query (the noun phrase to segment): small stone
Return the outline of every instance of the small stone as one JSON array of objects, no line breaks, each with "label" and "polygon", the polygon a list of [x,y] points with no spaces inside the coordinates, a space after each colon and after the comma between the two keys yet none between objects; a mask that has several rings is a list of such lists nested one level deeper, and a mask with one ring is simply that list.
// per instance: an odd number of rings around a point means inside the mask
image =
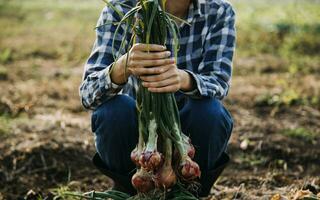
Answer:
[{"label": "small stone", "polygon": [[271,200],[281,200],[282,199],[280,194],[276,194],[272,196]]},{"label": "small stone", "polygon": [[246,139],[242,141],[240,145],[240,148],[243,150],[247,150],[249,145],[249,142],[251,142],[247,139]]}]

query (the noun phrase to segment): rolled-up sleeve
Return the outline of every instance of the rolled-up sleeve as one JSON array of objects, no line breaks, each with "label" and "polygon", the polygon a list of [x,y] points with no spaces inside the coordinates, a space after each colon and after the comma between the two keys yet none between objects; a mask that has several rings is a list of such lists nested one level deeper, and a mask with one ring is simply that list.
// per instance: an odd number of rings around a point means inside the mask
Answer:
[{"label": "rolled-up sleeve", "polygon": [[203,50],[203,59],[199,65],[197,73],[193,71],[185,70],[194,78],[196,85],[196,89],[186,94],[191,97],[195,98],[210,97],[222,99],[227,95],[230,87],[230,82],[232,74],[232,62],[233,56],[235,49],[236,35],[235,24],[235,13],[231,5],[226,3],[225,5],[220,7],[217,12],[216,20],[213,21],[209,28],[208,33],[206,36],[204,45]]},{"label": "rolled-up sleeve", "polygon": [[[81,101],[84,107],[88,109],[95,109],[105,101],[109,99],[119,93],[124,85],[119,85],[115,84],[111,81],[110,74],[114,60],[113,52],[117,55],[123,54],[126,52],[119,52],[120,46],[123,39],[125,43],[124,45],[127,46],[127,41],[124,37],[124,28],[120,27],[116,35],[114,34],[117,28],[116,23],[109,23],[112,22],[120,22],[120,16],[113,10],[108,7],[105,7],[102,12],[98,21],[96,31],[96,39],[91,53],[85,65],[84,70],[83,78],[82,82],[80,86],[80,93]],[[114,49],[112,49],[113,40],[114,38]],[[123,9],[119,6],[116,7],[120,10]]]}]

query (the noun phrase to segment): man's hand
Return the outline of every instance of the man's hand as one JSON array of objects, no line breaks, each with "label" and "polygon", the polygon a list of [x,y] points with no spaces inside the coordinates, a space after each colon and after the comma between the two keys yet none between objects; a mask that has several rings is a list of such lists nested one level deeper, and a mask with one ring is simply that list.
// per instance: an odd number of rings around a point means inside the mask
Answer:
[{"label": "man's hand", "polygon": [[[130,75],[134,75],[138,77],[149,74],[157,74],[162,73],[163,67],[159,68],[161,66],[168,65],[174,63],[174,59],[170,58],[171,52],[169,51],[165,51],[166,47],[159,45],[152,44],[148,45],[144,44],[135,44],[130,50],[129,52],[123,55],[114,63],[114,67],[111,73],[111,79],[114,83],[119,84],[124,84],[127,80]],[[127,67],[127,70],[124,68]]]},{"label": "man's hand", "polygon": [[176,64],[172,64],[165,66],[161,66],[158,68],[163,69],[163,72],[158,74],[145,76],[140,76],[140,78],[143,82],[143,86],[149,88],[147,89],[151,92],[161,93],[168,92],[175,92],[179,90],[188,91],[194,90],[193,89],[193,79],[190,74],[184,71],[177,68]]},{"label": "man's hand", "polygon": [[[179,90],[188,91],[193,90],[193,79],[190,74],[182,70],[178,69],[173,58],[170,58],[171,52],[166,50],[164,46],[152,44],[148,45],[144,44],[135,44],[130,50],[127,54],[123,55],[115,64],[114,69],[111,74],[111,80],[117,84],[123,84],[129,76],[133,75],[139,78],[143,81],[143,86],[149,89],[149,91],[154,92],[162,93],[163,92],[175,92]],[[127,74],[125,74],[124,68],[127,63]]]},{"label": "man's hand", "polygon": [[138,77],[148,75],[160,74],[169,69],[169,66],[175,62],[173,58],[170,58],[171,52],[169,51],[165,51],[166,47],[159,45],[152,44],[148,45],[144,44],[135,44],[131,49],[129,52],[128,67],[128,72]]}]

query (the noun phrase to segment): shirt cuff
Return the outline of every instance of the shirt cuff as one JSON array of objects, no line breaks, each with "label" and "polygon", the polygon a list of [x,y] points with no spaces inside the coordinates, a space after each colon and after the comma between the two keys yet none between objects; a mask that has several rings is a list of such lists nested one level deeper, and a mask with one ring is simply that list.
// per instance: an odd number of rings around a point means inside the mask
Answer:
[{"label": "shirt cuff", "polygon": [[196,88],[195,89],[191,91],[186,91],[188,92],[180,90],[179,90],[181,93],[191,97],[198,98],[202,97],[201,96],[201,92],[200,81],[195,73],[189,70],[183,70],[185,71],[191,75],[196,84]]},{"label": "shirt cuff", "polygon": [[110,66],[106,68],[106,72],[104,73],[105,83],[106,83],[105,85],[105,89],[115,91],[119,91],[123,88],[125,84],[117,84],[113,82],[112,83],[111,77],[111,73],[113,66],[114,63],[113,63],[109,65]]}]

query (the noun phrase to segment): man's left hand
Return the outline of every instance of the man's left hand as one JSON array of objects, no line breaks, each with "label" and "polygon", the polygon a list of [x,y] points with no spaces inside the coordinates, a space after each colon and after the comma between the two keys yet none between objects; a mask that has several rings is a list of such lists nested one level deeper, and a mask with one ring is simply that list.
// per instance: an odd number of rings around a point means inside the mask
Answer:
[{"label": "man's left hand", "polygon": [[143,86],[147,88],[150,92],[161,93],[172,92],[176,92],[179,90],[185,91],[186,92],[190,91],[194,89],[194,81],[191,75],[187,72],[178,68],[176,64],[174,64],[176,63],[164,66],[160,66],[163,70],[164,71],[160,74],[154,75],[140,76],[140,78],[143,82]]}]

